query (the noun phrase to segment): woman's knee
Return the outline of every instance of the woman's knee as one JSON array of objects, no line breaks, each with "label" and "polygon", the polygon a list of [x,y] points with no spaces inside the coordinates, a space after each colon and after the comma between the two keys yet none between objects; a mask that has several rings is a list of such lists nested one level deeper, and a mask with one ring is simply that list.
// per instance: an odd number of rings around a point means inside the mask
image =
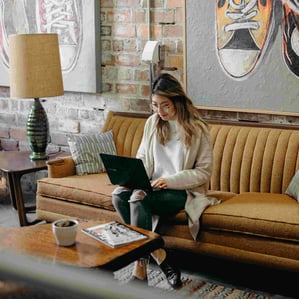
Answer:
[{"label": "woman's knee", "polygon": [[120,207],[118,206],[128,205],[128,202],[130,198],[131,194],[131,192],[125,191],[126,192],[118,193],[119,194],[112,193],[112,203],[114,207]]},{"label": "woman's knee", "polygon": [[146,195],[146,193],[142,190],[134,190],[130,197],[130,202],[133,202],[143,200]]}]

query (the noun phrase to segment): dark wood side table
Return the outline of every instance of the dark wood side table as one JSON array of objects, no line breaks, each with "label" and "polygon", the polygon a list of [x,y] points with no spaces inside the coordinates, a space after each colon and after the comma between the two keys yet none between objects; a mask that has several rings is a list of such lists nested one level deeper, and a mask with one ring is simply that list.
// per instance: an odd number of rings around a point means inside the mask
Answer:
[{"label": "dark wood side table", "polygon": [[[31,224],[36,223],[36,221],[29,223],[26,216],[26,212],[31,211],[36,208],[35,206],[25,207],[22,190],[21,183],[21,178],[24,174],[31,173],[47,169],[46,160],[37,160],[33,161],[28,156],[32,153],[29,151],[4,151],[0,153],[0,170],[7,174],[8,182],[9,189],[10,193],[11,202],[14,208],[17,209],[19,220],[20,226],[25,226]],[[68,155],[71,153],[60,151],[62,152],[49,153],[49,160]]]}]

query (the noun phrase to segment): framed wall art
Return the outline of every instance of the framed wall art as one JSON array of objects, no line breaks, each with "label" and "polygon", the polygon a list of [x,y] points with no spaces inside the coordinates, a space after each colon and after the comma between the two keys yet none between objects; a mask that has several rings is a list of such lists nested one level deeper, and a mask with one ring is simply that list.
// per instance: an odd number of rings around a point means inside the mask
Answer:
[{"label": "framed wall art", "polygon": [[232,0],[200,1],[186,0],[186,16],[187,92],[197,105],[211,107],[236,108],[271,111],[288,112],[299,112],[298,100],[299,96],[299,49],[298,42],[299,30],[298,26],[299,14],[299,6],[298,1],[276,1],[272,0],[258,1],[243,0],[239,1]]},{"label": "framed wall art", "polygon": [[100,0],[20,0],[16,1],[8,0],[0,0],[0,86],[9,86],[9,35],[14,34],[39,33],[58,33],[62,72],[63,76],[64,90],[67,91],[93,93],[97,93],[101,91],[101,72],[100,31]]}]

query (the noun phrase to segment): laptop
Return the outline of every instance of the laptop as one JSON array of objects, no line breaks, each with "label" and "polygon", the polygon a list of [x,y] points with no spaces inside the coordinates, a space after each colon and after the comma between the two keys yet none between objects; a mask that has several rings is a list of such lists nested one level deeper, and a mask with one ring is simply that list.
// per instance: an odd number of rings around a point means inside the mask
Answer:
[{"label": "laptop", "polygon": [[137,158],[128,157],[108,154],[100,153],[100,156],[104,165],[105,169],[112,184],[126,187],[132,189],[141,189],[145,191],[149,192],[153,191],[150,181],[148,177],[142,160]]}]

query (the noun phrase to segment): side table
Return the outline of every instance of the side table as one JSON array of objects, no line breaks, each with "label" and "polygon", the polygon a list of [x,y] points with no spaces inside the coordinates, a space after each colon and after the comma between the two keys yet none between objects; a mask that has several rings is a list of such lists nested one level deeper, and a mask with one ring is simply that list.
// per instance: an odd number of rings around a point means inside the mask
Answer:
[{"label": "side table", "polygon": [[21,183],[21,178],[24,174],[36,172],[42,170],[46,170],[47,166],[46,161],[54,159],[63,156],[70,155],[70,153],[61,151],[62,152],[48,153],[48,160],[34,160],[34,161],[29,158],[31,151],[4,151],[0,153],[0,170],[7,174],[8,182],[9,189],[11,202],[14,208],[17,209],[19,220],[20,226],[25,226],[31,224],[36,223],[36,221],[29,223],[26,216],[26,212],[33,210],[36,206],[25,207],[22,190]]}]

